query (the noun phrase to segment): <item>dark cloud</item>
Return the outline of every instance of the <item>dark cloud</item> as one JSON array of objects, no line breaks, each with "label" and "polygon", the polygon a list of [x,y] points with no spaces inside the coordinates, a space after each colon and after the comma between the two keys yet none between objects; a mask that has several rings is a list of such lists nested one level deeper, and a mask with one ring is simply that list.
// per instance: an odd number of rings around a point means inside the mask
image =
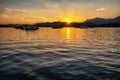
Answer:
[{"label": "dark cloud", "polygon": [[25,8],[38,7],[45,7],[43,6],[44,4],[44,0],[0,0],[1,3],[0,4],[4,6],[10,7],[14,8],[12,7],[19,8]]},{"label": "dark cloud", "polygon": [[76,4],[76,6],[81,5],[81,4],[88,5],[90,3],[96,4],[101,6],[106,5],[110,6],[111,5],[118,5],[118,4],[120,1],[120,0],[0,0],[0,4],[8,7],[12,7],[27,8],[40,8],[44,9],[48,7],[45,5],[52,4],[50,5],[56,4],[60,4],[64,5],[64,7],[69,5]]}]

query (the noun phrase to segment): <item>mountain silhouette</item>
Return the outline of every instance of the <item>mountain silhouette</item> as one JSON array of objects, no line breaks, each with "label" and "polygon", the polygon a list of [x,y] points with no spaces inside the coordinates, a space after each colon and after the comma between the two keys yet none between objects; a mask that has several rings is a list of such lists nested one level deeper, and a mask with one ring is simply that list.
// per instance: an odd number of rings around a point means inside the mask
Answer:
[{"label": "mountain silhouette", "polygon": [[97,25],[102,24],[110,24],[119,23],[120,25],[120,16],[117,16],[119,17],[109,19],[99,18],[89,19],[84,22],[84,23],[91,24],[99,24]]}]

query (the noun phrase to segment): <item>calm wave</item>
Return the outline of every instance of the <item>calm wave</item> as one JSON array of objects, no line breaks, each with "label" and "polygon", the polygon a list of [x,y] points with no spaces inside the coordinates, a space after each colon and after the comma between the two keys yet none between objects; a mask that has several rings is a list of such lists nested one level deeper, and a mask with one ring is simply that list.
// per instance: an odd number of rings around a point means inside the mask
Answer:
[{"label": "calm wave", "polygon": [[0,80],[120,80],[120,28],[90,28],[86,29],[72,28],[63,28],[59,29],[45,28],[39,28],[39,30],[33,31],[28,31],[10,28],[0,28]]}]

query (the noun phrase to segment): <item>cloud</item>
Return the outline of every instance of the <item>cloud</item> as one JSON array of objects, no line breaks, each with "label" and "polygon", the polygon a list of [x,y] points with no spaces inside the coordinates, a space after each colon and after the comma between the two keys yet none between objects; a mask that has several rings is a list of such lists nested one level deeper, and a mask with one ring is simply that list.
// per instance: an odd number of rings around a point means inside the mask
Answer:
[{"label": "cloud", "polygon": [[5,8],[7,11],[12,12],[18,12],[23,13],[28,12],[26,10],[14,8]]},{"label": "cloud", "polygon": [[4,8],[4,7],[0,5],[0,18],[8,18],[8,14],[6,14],[7,12],[6,8]]},{"label": "cloud", "polygon": [[0,4],[0,14],[2,14],[6,12],[6,9],[2,6]]},{"label": "cloud", "polygon": [[103,7],[101,8],[96,9],[96,11],[104,11],[106,9]]},{"label": "cloud", "polygon": [[29,13],[27,10],[15,8],[11,8],[2,6],[0,6],[0,18],[16,18],[25,17],[27,15],[28,17]]}]

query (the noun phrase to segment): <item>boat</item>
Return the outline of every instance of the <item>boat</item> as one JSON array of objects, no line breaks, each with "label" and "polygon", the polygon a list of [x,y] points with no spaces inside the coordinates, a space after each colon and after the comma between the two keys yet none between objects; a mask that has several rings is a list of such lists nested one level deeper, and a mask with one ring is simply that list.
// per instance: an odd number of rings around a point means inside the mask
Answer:
[{"label": "boat", "polygon": [[23,25],[21,26],[17,26],[13,28],[17,29],[28,30],[37,30],[39,28],[33,25]]},{"label": "boat", "polygon": [[74,28],[80,28],[85,29],[90,27],[84,25],[82,26],[77,26]]},{"label": "boat", "polygon": [[38,28],[38,27],[31,25],[26,25],[28,26],[23,26],[23,28],[21,29],[26,30],[37,30]]},{"label": "boat", "polygon": [[52,26],[53,29],[57,29],[62,28],[62,26]]},{"label": "boat", "polygon": [[80,26],[80,28],[88,28],[88,26]]}]

